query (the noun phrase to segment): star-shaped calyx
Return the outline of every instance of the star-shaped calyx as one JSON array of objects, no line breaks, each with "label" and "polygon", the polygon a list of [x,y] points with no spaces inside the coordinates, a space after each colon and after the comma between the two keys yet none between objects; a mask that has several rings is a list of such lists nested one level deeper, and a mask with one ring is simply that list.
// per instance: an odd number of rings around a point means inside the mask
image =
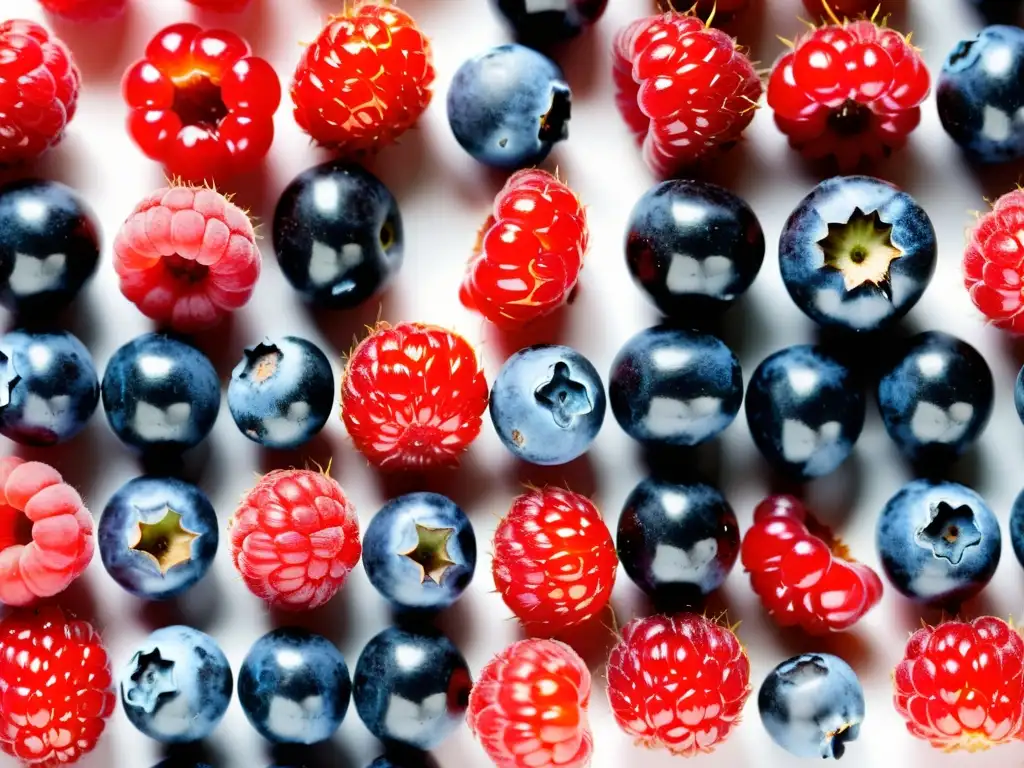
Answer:
[{"label": "star-shaped calyx", "polygon": [[167,694],[176,694],[178,689],[174,677],[175,662],[162,658],[159,648],[156,648],[147,653],[137,653],[133,661],[134,668],[124,692],[125,697],[130,704],[141,709],[148,714],[155,712],[161,697]]},{"label": "star-shaped calyx", "polygon": [[22,379],[15,369],[12,357],[0,350],[0,408],[4,408],[10,405],[14,389],[20,381]]},{"label": "star-shaped calyx", "polygon": [[451,558],[448,549],[448,541],[455,532],[453,528],[435,528],[416,523],[417,543],[410,549],[397,554],[407,558],[417,565],[420,571],[420,583],[431,581],[439,586],[448,568],[458,564]]},{"label": "star-shaped calyx", "polygon": [[241,378],[247,379],[261,383],[273,377],[277,372],[282,356],[280,348],[269,340],[265,340],[256,345],[245,349],[244,354],[246,359],[244,370],[240,373]]},{"label": "star-shaped calyx", "polygon": [[905,253],[892,242],[893,226],[882,221],[877,211],[867,214],[857,207],[846,223],[828,223],[828,234],[818,242],[824,257],[823,269],[836,270],[842,275],[846,291],[851,291],[865,285],[874,285],[890,302],[892,298],[890,273],[892,262],[902,257]]},{"label": "star-shaped calyx", "polygon": [[203,535],[183,527],[181,514],[165,506],[163,513],[153,522],[140,521],[134,531],[129,547],[152,560],[160,570],[161,574],[165,575],[174,567],[190,561],[192,556],[192,543]]},{"label": "star-shaped calyx", "polygon": [[593,404],[585,385],[571,378],[569,366],[563,362],[557,362],[553,368],[551,379],[536,389],[535,396],[537,402],[549,411],[556,425],[562,428],[569,428],[576,417],[588,414],[593,410]]},{"label": "star-shaped calyx", "polygon": [[967,548],[977,545],[981,542],[982,536],[975,522],[975,517],[972,509],[967,504],[955,507],[945,502],[939,502],[934,508],[928,524],[917,531],[916,539],[919,544],[932,550],[935,556],[943,558],[956,565],[960,563]]}]

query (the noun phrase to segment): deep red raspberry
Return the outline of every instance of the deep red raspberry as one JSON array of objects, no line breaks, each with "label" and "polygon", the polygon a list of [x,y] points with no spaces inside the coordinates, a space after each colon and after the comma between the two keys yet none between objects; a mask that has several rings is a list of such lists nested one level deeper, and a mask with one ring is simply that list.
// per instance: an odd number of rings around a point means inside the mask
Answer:
[{"label": "deep red raspberry", "polygon": [[381,322],[349,355],[341,385],[341,417],[355,445],[372,464],[383,469],[412,469],[456,465],[460,455],[479,434],[482,415],[488,404],[488,387],[473,347],[461,336],[438,326],[416,323],[403,323],[393,326]]},{"label": "deep red raspberry", "polygon": [[685,757],[710,752],[727,737],[738,721],[749,692],[749,659],[733,631],[705,617],[693,614],[674,615],[634,619],[623,629],[621,641],[612,649],[608,662],[607,693],[614,717],[621,728],[646,748],[661,748]]},{"label": "deep red raspberry", "polygon": [[222,30],[205,31],[195,24],[181,23],[165,27],[148,44],[143,58],[128,69],[122,81],[122,94],[130,109],[128,131],[145,155],[163,164],[170,174],[191,182],[211,181],[256,168],[270,149],[274,137],[273,116],[281,101],[281,88],[276,74],[267,60],[251,55],[249,44],[233,32]]},{"label": "deep red raspberry", "polygon": [[203,9],[219,12],[234,13],[244,10],[249,4],[250,0],[188,0],[191,4]]},{"label": "deep red raspberry", "polygon": [[48,605],[35,610],[24,609],[8,614],[0,624],[0,750],[35,768],[63,768],[94,749],[115,706],[115,698],[108,655],[97,632],[88,622],[68,619],[57,606]]},{"label": "deep red raspberry", "polygon": [[128,0],[38,0],[47,13],[72,21],[81,22],[89,22],[109,19],[117,16],[124,12]]},{"label": "deep red raspberry", "polygon": [[460,290],[460,298],[464,306],[481,314],[500,328],[515,329],[552,312],[565,303],[576,286],[588,245],[589,235],[585,209],[572,190],[548,172],[534,168],[514,173],[496,197],[493,212],[482,229]]},{"label": "deep red raspberry", "polygon": [[976,307],[997,326],[1017,334],[1024,334],[1024,190],[1016,189],[999,198],[991,211],[980,217],[970,234],[963,262],[965,284]]},{"label": "deep red raspberry", "polygon": [[812,14],[812,18],[829,18],[833,16],[838,16],[853,19],[861,15],[868,15],[880,9],[884,12],[886,4],[892,4],[887,0],[802,0],[808,12]]},{"label": "deep red raspberry", "polygon": [[591,676],[585,664],[572,648],[558,641],[543,639],[527,639],[515,643],[493,658],[484,668],[470,695],[467,716],[468,724],[497,768],[585,768],[590,761],[594,746],[587,713],[591,688]]},{"label": "deep red raspberry", "polygon": [[292,469],[273,471],[263,476],[242,500],[230,522],[232,558],[250,591],[276,608],[284,610],[310,610],[326,603],[342,587],[361,556],[358,518],[340,485],[324,472]]},{"label": "deep red raspberry", "polygon": [[332,17],[313,43],[306,48],[295,72],[291,88],[295,120],[317,143],[348,155],[376,151],[389,144],[415,124],[430,103],[435,72],[430,42],[407,12],[386,2],[355,0],[341,15]]},{"label": "deep red raspberry", "polygon": [[910,733],[947,752],[959,750],[974,752],[1024,737],[1024,640],[1016,629],[999,618],[981,617],[971,622],[951,621],[916,631],[908,641],[903,660],[897,665],[894,675],[894,703],[897,710],[906,720]]},{"label": "deep red raspberry", "polygon": [[722,31],[708,27],[695,15],[673,11],[637,20],[622,30],[615,38],[613,53],[618,108],[643,146],[644,159],[653,172],[665,177],[735,143],[752,120],[763,87],[750,59],[739,50],[735,40]]},{"label": "deep red raspberry", "polygon": [[798,498],[776,494],[765,499],[755,508],[753,524],[744,537],[741,548],[741,563],[750,574],[752,587],[773,619],[782,627],[798,626],[808,633],[819,634],[848,629],[879,602],[884,588],[879,576],[869,567],[850,558],[844,545],[836,539],[828,529],[818,523]]}]

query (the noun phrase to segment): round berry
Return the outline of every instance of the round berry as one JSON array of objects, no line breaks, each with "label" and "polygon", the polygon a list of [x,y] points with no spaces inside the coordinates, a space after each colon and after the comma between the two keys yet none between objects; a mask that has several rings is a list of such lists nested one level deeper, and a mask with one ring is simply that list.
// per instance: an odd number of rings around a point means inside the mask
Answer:
[{"label": "round berry", "polygon": [[527,45],[543,47],[579,36],[585,30],[598,21],[607,8],[608,0],[560,0],[560,2],[538,5],[528,0],[492,0],[491,4],[504,19],[519,41]]},{"label": "round berry", "polygon": [[980,216],[969,234],[963,261],[964,282],[973,303],[994,325],[1015,334],[1024,334],[1024,241],[1024,189],[1015,189],[1001,196],[987,213]]},{"label": "round berry", "polygon": [[1024,567],[1024,490],[1016,497],[1011,511],[1009,525],[1011,544],[1015,555],[1019,563]]},{"label": "round berry", "polygon": [[127,6],[127,0],[39,0],[40,4],[47,13],[74,22],[91,22],[112,19],[122,14]]}]

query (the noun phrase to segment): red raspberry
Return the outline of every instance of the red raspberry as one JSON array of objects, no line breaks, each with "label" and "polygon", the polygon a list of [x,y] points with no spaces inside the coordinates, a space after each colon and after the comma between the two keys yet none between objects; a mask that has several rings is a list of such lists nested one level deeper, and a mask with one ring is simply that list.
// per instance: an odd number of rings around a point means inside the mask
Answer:
[{"label": "red raspberry", "polygon": [[358,518],[340,485],[325,473],[308,470],[273,470],[264,476],[244,498],[229,523],[233,561],[250,591],[276,608],[284,610],[310,610],[325,604],[342,587],[361,556]]},{"label": "red raspberry", "polygon": [[829,530],[817,522],[798,498],[776,494],[765,499],[755,508],[753,524],[744,536],[741,548],[741,562],[750,575],[753,589],[777,624],[784,627],[798,626],[808,633],[819,634],[848,629],[880,601],[883,585],[875,571],[849,557],[845,546],[835,538]]},{"label": "red raspberry", "polygon": [[234,13],[244,10],[249,5],[249,0],[188,0],[191,4],[203,9],[217,12]]},{"label": "red raspberry", "polygon": [[552,312],[565,303],[575,288],[582,266],[589,238],[585,209],[571,189],[545,170],[530,169],[514,173],[496,197],[493,212],[483,227],[460,290],[460,300],[468,309],[477,311],[500,328],[515,329]]},{"label": "red raspberry", "polygon": [[722,31],[707,27],[703,21],[691,14],[674,11],[637,20],[622,30],[615,38],[613,52],[618,107],[629,126],[643,144],[644,160],[658,176],[667,176],[735,143],[751,121],[762,92],[761,82],[749,58],[739,50],[734,39]]},{"label": "red raspberry", "polygon": [[608,603],[614,583],[618,561],[612,536],[595,505],[585,496],[560,488],[548,487],[541,489],[532,489],[514,499],[508,514],[500,523],[495,534],[492,567],[494,581],[505,602],[522,622],[532,629],[555,633],[585,622],[603,610]]},{"label": "red raspberry", "polygon": [[462,336],[437,326],[418,323],[401,323],[393,327],[381,322],[349,355],[341,385],[341,417],[356,447],[375,466],[385,469],[413,469],[457,465],[459,456],[479,434],[482,415],[487,407],[488,387],[472,346]]},{"label": "red raspberry", "polygon": [[768,104],[774,110],[776,124],[789,139],[790,145],[811,160],[829,159],[843,172],[851,171],[866,161],[876,162],[904,145],[909,134],[920,121],[920,105],[930,91],[930,76],[921,55],[902,34],[867,20],[841,22],[833,16],[834,24],[821,26],[797,38],[792,49],[777,60],[771,72],[767,93]]},{"label": "red raspberry", "polygon": [[212,189],[184,186],[159,189],[140,202],[118,232],[114,244],[114,267],[119,277],[121,292],[147,316],[180,332],[189,333],[212,327],[250,299],[261,270],[261,255],[255,243],[255,233],[248,215]]},{"label": "red raspberry", "polygon": [[248,43],[232,31],[220,30],[205,31],[195,24],[181,23],[165,27],[147,45],[145,57],[127,69],[122,82],[122,94],[130,109],[128,131],[143,153],[164,165],[169,173],[186,181],[203,182],[254,169],[268,153],[274,137],[273,116],[281,101],[281,86],[270,63],[252,55]]},{"label": "red raspberry", "polygon": [[937,626],[919,629],[909,638],[903,660],[896,667],[894,677],[894,706],[907,722],[909,733],[947,752],[959,750],[974,752],[1024,737],[1024,640],[1015,628],[998,618],[985,616],[971,622],[947,621]]},{"label": "red raspberry", "polygon": [[126,8],[127,0],[38,0],[45,11],[68,20],[78,22],[89,22],[110,19],[122,14]]},{"label": "red raspberry", "polygon": [[49,605],[36,610],[23,610],[10,613],[0,623],[0,750],[35,768],[63,768],[94,749],[115,706],[115,698],[108,655],[96,630],[88,622],[67,619],[59,607]]},{"label": "red raspberry", "polygon": [[733,631],[702,616],[691,614],[681,614],[676,616],[655,616],[633,620],[624,628],[621,640],[612,650],[608,662],[607,691],[614,717],[621,728],[646,748],[663,748],[676,755],[689,756],[710,752],[727,737],[738,720],[749,693],[749,660]]},{"label": "red raspberry", "polygon": [[81,79],[70,52],[62,42],[37,23],[19,19],[0,22],[0,166],[18,163],[34,159],[62,140],[67,125],[75,115]]},{"label": "red raspberry", "polygon": [[430,42],[409,14],[387,2],[364,2],[358,0],[340,15],[332,17],[313,43],[306,48],[295,72],[291,89],[296,123],[319,144],[349,155],[376,151],[389,144],[415,124],[430,103],[435,72]]},{"label": "red raspberry", "polygon": [[998,198],[991,212],[980,217],[970,235],[963,262],[965,284],[973,302],[996,326],[1018,334],[1024,333],[1024,231],[1024,190],[1016,189]]},{"label": "red raspberry", "polygon": [[591,676],[584,662],[571,647],[557,641],[544,639],[527,639],[515,643],[493,658],[483,669],[470,694],[467,716],[469,726],[497,768],[585,768],[590,762],[594,745],[587,714],[591,687]]}]

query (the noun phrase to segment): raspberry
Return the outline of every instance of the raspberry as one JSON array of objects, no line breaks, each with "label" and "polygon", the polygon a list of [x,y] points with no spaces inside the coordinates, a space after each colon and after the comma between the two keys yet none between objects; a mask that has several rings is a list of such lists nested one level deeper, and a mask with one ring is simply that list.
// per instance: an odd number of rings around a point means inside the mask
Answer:
[{"label": "raspberry", "polygon": [[909,733],[947,752],[960,750],[974,752],[1024,737],[1024,641],[1018,631],[1001,619],[985,616],[971,622],[951,621],[917,630],[908,641],[903,660],[897,665],[894,675],[894,706],[906,720]]},{"label": "raspberry", "polygon": [[751,585],[776,623],[784,627],[798,626],[808,633],[819,634],[848,629],[880,601],[883,588],[880,578],[870,567],[850,559],[845,548],[828,529],[818,523],[799,500],[791,496],[779,495],[766,498],[755,508],[753,524],[744,537],[741,548],[741,561],[751,576]]},{"label": "raspberry", "polygon": [[93,520],[77,491],[66,483],[54,468],[40,462],[27,462],[17,457],[9,456],[0,459],[0,603],[12,606],[22,606],[60,593],[82,574],[91,560],[94,553]]},{"label": "raspberry", "polygon": [[515,329],[554,311],[566,302],[575,288],[588,244],[589,237],[585,209],[571,189],[546,171],[532,169],[516,172],[507,182],[495,199],[493,212],[481,230],[476,248],[460,290],[460,300],[468,309],[477,311],[500,328]]},{"label": "raspberry", "polygon": [[127,0],[38,0],[46,12],[71,21],[80,22],[89,22],[110,19],[122,14],[126,8]]},{"label": "raspberry", "polygon": [[276,608],[284,610],[310,610],[325,604],[342,587],[361,556],[358,518],[340,485],[325,473],[308,470],[273,470],[264,476],[242,500],[229,524],[233,561],[250,591]]},{"label": "raspberry", "polygon": [[841,22],[833,15],[834,23],[815,28],[798,38],[792,45],[792,49],[777,60],[770,75],[767,93],[768,104],[774,111],[776,124],[789,139],[790,145],[811,160],[831,160],[842,173],[850,171],[867,161],[876,162],[904,145],[909,134],[920,121],[920,105],[930,91],[930,77],[921,55],[902,34],[868,20]]},{"label": "raspberry", "polygon": [[358,0],[340,15],[332,17],[313,43],[306,48],[295,72],[291,89],[296,123],[318,143],[347,155],[374,152],[389,144],[415,124],[430,103],[435,75],[430,41],[419,29],[411,15],[387,2],[363,2]]},{"label": "raspberry", "polygon": [[70,52],[62,42],[37,23],[19,19],[0,22],[0,166],[18,163],[34,159],[62,140],[67,125],[75,115],[81,79]]},{"label": "raspberry", "polygon": [[750,690],[748,657],[732,631],[702,616],[690,614],[635,619],[625,626],[620,642],[612,649],[608,662],[607,691],[614,717],[621,728],[646,748],[663,748],[676,755],[690,756],[710,752],[727,737],[738,720]]},{"label": "raspberry", "polygon": [[341,416],[356,447],[375,466],[386,469],[408,469],[456,465],[459,456],[479,434],[482,415],[487,406],[488,387],[472,346],[462,336],[437,326],[415,323],[400,323],[394,327],[382,322],[349,355],[341,386]]},{"label": "raspberry", "polygon": [[233,13],[240,12],[248,6],[250,0],[187,0],[193,5],[203,9],[218,12]]},{"label": "raspberry", "polygon": [[108,656],[96,630],[88,622],[68,619],[58,607],[50,605],[36,610],[24,609],[10,614],[0,622],[0,749],[33,768],[60,768],[74,762],[94,749],[115,706],[115,696]]},{"label": "raspberry", "polygon": [[722,31],[710,28],[693,14],[672,11],[637,20],[622,30],[614,40],[614,75],[619,110],[643,146],[644,159],[653,172],[664,177],[734,144],[751,121],[762,92],[761,83],[749,58],[739,50],[734,39]]},{"label": "raspberry", "polygon": [[161,30],[147,45],[145,56],[127,70],[122,81],[122,94],[131,111],[128,118],[128,133],[146,156],[163,164],[170,174],[196,183],[255,169],[269,151],[274,136],[273,115],[280,103],[281,89],[276,73],[266,60],[251,55],[249,44],[233,32],[222,30],[205,31],[195,24],[178,23]]},{"label": "raspberry", "polygon": [[528,639],[514,643],[487,663],[470,693],[467,717],[468,724],[497,768],[584,768],[590,763],[593,747],[587,712],[591,687],[590,673],[582,659],[568,646],[557,641],[544,639]]},{"label": "raspberry", "polygon": [[561,488],[548,487],[541,489],[532,489],[514,499],[508,514],[500,523],[495,534],[492,567],[494,581],[505,602],[522,622],[533,629],[555,633],[585,622],[603,610],[608,603],[614,583],[618,561],[611,533],[594,504],[584,496]]},{"label": "raspberry", "polygon": [[114,243],[114,267],[119,277],[121,292],[147,316],[180,332],[189,333],[212,327],[250,299],[261,270],[261,255],[255,243],[254,229],[247,215],[221,195],[211,189],[186,186],[159,189],[140,202],[119,230]]},{"label": "raspberry", "polygon": [[991,211],[980,217],[970,235],[963,262],[965,284],[975,306],[998,327],[1019,334],[1024,334],[1024,232],[1024,189],[1016,189],[999,198]]}]

